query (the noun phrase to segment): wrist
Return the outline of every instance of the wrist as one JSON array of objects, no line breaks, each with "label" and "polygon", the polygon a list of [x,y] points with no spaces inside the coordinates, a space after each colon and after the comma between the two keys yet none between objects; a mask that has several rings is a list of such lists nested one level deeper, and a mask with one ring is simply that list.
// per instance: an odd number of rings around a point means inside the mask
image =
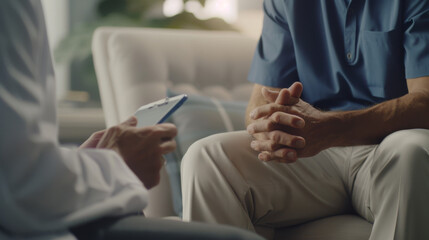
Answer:
[{"label": "wrist", "polygon": [[322,135],[324,138],[325,149],[333,147],[344,146],[346,145],[345,140],[345,134],[344,123],[344,119],[341,113],[337,112],[322,112],[321,117],[321,127]]}]

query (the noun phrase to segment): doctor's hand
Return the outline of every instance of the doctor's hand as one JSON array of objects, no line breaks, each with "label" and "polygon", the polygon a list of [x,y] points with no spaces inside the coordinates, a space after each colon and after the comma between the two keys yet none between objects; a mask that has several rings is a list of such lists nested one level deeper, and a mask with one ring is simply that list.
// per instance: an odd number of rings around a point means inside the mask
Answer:
[{"label": "doctor's hand", "polygon": [[96,148],[100,140],[103,136],[106,131],[107,130],[102,130],[97,132],[96,132],[91,135],[86,141],[79,146],[79,148]]},{"label": "doctor's hand", "polygon": [[302,87],[301,83],[295,83],[288,89],[283,89],[279,92],[275,92],[263,93],[264,98],[270,103],[256,108],[252,113],[251,117],[258,120],[249,125],[247,129],[251,135],[264,134],[264,138],[260,137],[256,138],[251,144],[252,149],[261,152],[258,156],[261,161],[275,161],[289,163],[295,162],[300,157],[308,157],[316,154],[327,147],[323,138],[326,134],[322,133],[322,124],[324,120],[324,114],[307,103],[298,98],[297,92],[301,95],[302,91]]},{"label": "doctor's hand", "polygon": [[[148,190],[157,185],[160,180],[160,171],[163,166],[165,161],[163,155],[173,151],[177,147],[174,138],[177,134],[177,128],[172,124],[160,124],[152,126],[140,128],[136,128],[137,120],[134,116],[123,123],[105,130],[98,142],[96,148],[110,149],[115,151],[122,156],[125,162],[129,167],[143,183]],[[96,132],[95,140],[99,137]]]}]

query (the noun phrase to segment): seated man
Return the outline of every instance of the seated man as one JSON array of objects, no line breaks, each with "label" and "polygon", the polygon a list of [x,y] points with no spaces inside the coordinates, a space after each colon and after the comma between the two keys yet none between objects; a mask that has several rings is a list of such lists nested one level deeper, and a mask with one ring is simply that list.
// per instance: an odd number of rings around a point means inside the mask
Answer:
[{"label": "seated man", "polygon": [[255,85],[248,107],[247,131],[221,134],[204,139],[191,146],[182,162],[182,178],[184,219],[227,224],[254,231],[258,227],[286,227],[330,216],[355,212],[373,224],[371,240],[390,240],[429,239],[429,230],[426,225],[429,217],[429,143],[429,0],[362,0],[309,1],[289,0],[264,0],[265,14],[263,32],[256,51],[249,78]]},{"label": "seated man", "polygon": [[235,228],[174,221],[146,219],[140,214],[147,203],[147,190],[159,182],[161,168],[164,164],[163,154],[173,151],[176,145],[174,140],[177,130],[174,125],[164,124],[143,128],[136,128],[136,119],[132,118],[119,125],[95,134],[78,149],[67,149],[60,146],[57,139],[57,130],[55,110],[55,86],[42,8],[40,0],[1,0],[0,5],[0,211],[0,239],[76,239],[128,239],[262,239],[255,234]]}]

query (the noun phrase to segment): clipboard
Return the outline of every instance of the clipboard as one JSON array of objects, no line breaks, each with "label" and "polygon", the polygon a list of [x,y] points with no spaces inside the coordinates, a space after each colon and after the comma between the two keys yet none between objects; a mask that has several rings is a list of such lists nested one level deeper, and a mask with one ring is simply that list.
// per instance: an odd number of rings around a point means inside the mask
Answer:
[{"label": "clipboard", "polygon": [[187,100],[188,96],[186,94],[182,94],[174,97],[168,97],[164,99],[141,106],[134,114],[138,121],[137,123],[137,127],[141,127],[152,126],[157,124],[162,123],[167,119]]}]

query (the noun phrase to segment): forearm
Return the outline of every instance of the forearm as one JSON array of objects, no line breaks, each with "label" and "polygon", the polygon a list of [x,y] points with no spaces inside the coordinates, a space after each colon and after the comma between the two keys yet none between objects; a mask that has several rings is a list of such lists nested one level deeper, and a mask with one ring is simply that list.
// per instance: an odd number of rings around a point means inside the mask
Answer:
[{"label": "forearm", "polygon": [[329,112],[325,113],[326,119],[325,124],[328,126],[324,129],[329,129],[328,135],[331,137],[331,147],[338,146],[350,146],[357,145],[376,144],[389,134],[399,130],[417,128],[424,128],[429,129],[429,92],[414,92],[399,98],[384,102],[369,108],[361,110],[344,112]]}]

